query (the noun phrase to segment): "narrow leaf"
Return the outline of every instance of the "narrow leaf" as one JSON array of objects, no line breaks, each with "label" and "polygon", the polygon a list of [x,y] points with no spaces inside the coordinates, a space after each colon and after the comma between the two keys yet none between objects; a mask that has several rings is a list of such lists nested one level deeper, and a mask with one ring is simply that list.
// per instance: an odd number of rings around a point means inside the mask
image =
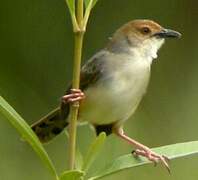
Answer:
[{"label": "narrow leaf", "polygon": [[[84,0],[85,6],[87,8],[91,0]],[[97,2],[99,0],[92,0],[91,8],[92,7],[93,8]]]},{"label": "narrow leaf", "polygon": [[92,7],[93,0],[89,0],[89,3],[88,3],[86,8],[84,17],[83,22],[83,26],[86,31],[86,29],[87,23],[89,18]]},{"label": "narrow leaf", "polygon": [[82,170],[83,168],[83,171],[87,171],[88,170],[90,166],[93,162],[101,149],[104,143],[106,138],[106,134],[103,132],[97,137],[96,137],[94,141],[93,141],[89,147],[88,151],[85,157],[83,166]]},{"label": "narrow leaf", "polygon": [[89,4],[90,0],[84,0],[85,6],[87,8]]},{"label": "narrow leaf", "polygon": [[86,8],[83,22],[83,26],[86,31],[86,29],[87,24],[92,8],[94,7],[98,0],[85,0],[85,6]]},{"label": "narrow leaf", "polygon": [[92,4],[92,8],[95,6],[98,0],[93,0]]},{"label": "narrow leaf", "polygon": [[76,152],[75,165],[75,166],[77,170],[81,170],[83,165],[83,157],[79,149],[77,147]]},{"label": "narrow leaf", "polygon": [[[89,179],[90,180],[94,180],[99,179],[103,177],[111,174],[116,173],[122,170],[139,166],[150,163],[152,163],[146,159],[142,157],[135,158],[130,154],[126,155],[124,155],[117,158],[112,162],[98,172],[97,175]],[[198,141],[194,141],[192,142],[180,143],[171,145],[163,146],[164,147],[153,148],[153,151],[160,154],[167,156],[169,159],[173,159],[181,157],[189,156],[190,155],[197,154],[198,152]]]},{"label": "narrow leaf", "polygon": [[75,0],[66,0],[66,2],[68,6],[69,10],[71,14],[75,14]]},{"label": "narrow leaf", "polygon": [[[75,167],[77,170],[81,170],[82,169],[83,161],[83,157],[82,153],[81,153],[79,148],[77,146],[76,151],[75,163]],[[68,131],[65,130],[64,132],[68,140],[69,136]]]},{"label": "narrow leaf", "polygon": [[76,19],[75,10],[75,0],[66,0],[66,3],[68,7],[71,17],[73,28],[74,32],[78,31],[79,29],[79,27]]},{"label": "narrow leaf", "polygon": [[67,171],[63,173],[60,177],[60,180],[82,180],[85,173],[81,171],[73,170],[71,171]]},{"label": "narrow leaf", "polygon": [[58,176],[56,172],[55,168],[47,153],[44,149],[42,145],[37,137],[30,127],[16,111],[0,96],[0,113],[12,124],[27,142],[31,145],[34,150],[38,155],[50,171],[56,178],[58,180]]}]

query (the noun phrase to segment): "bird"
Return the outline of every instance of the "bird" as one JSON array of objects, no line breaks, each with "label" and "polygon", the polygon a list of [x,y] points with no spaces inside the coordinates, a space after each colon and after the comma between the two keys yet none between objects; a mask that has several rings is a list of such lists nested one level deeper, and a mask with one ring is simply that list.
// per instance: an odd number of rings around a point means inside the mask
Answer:
[{"label": "bird", "polygon": [[161,162],[168,170],[170,170],[167,157],[154,152],[148,147],[142,144],[126,135],[123,129],[123,124],[133,115],[146,91],[149,83],[152,61],[157,58],[157,52],[164,43],[165,39],[170,38],[178,38],[182,35],[179,32],[169,29],[163,27],[153,20],[143,19],[137,19],[129,22],[118,28],[109,40],[104,48],[99,51],[94,55],[82,66],[80,76],[80,89],[72,89],[70,84],[61,100],[60,105],[55,109],[35,123],[31,127],[42,143],[46,143],[62,132],[69,123],[69,116],[70,104],[78,101],[80,105],[78,115],[78,121],[79,123],[87,122],[94,127],[97,135],[104,131],[107,135],[114,134],[127,142],[136,149],[132,153],[138,156],[142,156],[155,163]]}]

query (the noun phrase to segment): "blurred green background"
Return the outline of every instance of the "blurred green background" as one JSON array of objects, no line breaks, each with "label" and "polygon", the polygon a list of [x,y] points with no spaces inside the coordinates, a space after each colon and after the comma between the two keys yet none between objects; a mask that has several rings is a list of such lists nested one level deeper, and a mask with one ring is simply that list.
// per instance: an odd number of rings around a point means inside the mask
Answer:
[{"label": "blurred green background", "polygon": [[[198,0],[168,0],[164,1],[154,0],[147,1],[133,0],[99,0],[93,11],[89,22],[84,45],[83,60],[87,59],[104,46],[111,34],[122,24],[132,19],[145,18],[155,20],[164,26],[180,31],[183,35],[180,40],[168,40],[159,53],[159,58],[152,64],[152,76],[148,91],[137,111],[134,115],[125,125],[126,132],[132,137],[151,147],[187,141],[198,140],[198,77],[198,7]],[[64,0],[23,0],[13,1],[1,0],[0,5],[0,93],[24,118],[30,124],[34,122],[58,105],[61,96],[65,90],[71,78],[73,41],[73,36],[69,14]],[[0,116],[0,180],[33,180],[37,179],[48,180],[54,180],[43,165],[38,157],[28,145],[22,141],[14,128]],[[198,162],[198,155],[184,158],[171,161],[172,172],[171,177],[160,165],[155,168],[151,165],[130,169],[106,178],[106,180],[117,180],[121,178],[126,179],[151,180],[197,180],[198,176],[197,166]],[[114,136],[110,136],[106,142],[105,147],[94,165],[98,168],[117,156],[131,152],[132,148]],[[60,173],[66,168],[67,154],[67,139],[63,133],[59,137],[45,147]],[[78,130],[78,144],[84,154],[93,136],[93,131],[87,126],[80,126]]]}]

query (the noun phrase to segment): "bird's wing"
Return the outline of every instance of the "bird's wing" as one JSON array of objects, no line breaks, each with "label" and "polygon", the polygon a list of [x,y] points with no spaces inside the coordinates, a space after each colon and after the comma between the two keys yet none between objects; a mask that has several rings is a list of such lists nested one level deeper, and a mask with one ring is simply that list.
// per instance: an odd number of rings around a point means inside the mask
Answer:
[{"label": "bird's wing", "polygon": [[[35,123],[31,126],[32,128],[39,138],[41,142],[45,143],[49,141],[61,132],[68,125],[67,118],[67,117],[69,113],[69,104],[61,103],[61,106],[57,108]],[[98,53],[85,63],[81,70],[80,85],[80,89],[83,90],[87,89],[89,87],[98,81],[99,77],[103,75],[102,74],[104,70],[104,65],[103,61],[105,60],[105,51],[102,51]],[[71,84],[66,92],[66,94],[70,94]]]},{"label": "bird's wing", "polygon": [[[105,63],[104,63],[106,52],[107,51],[101,51],[99,52],[87,61],[84,65],[81,70],[80,77],[80,89],[83,91],[87,89],[89,87],[93,85],[98,81],[99,77],[101,77],[104,72],[105,67],[104,66]],[[69,113],[69,104],[67,103],[63,103],[62,101],[61,106],[61,115],[63,119],[66,119]],[[71,85],[70,85],[65,94],[69,94],[70,93]]]}]

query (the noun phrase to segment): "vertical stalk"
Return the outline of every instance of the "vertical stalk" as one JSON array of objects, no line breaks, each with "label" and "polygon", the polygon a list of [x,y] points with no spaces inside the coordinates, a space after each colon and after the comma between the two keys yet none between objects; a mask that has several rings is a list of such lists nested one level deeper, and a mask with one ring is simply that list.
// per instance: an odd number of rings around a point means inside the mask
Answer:
[{"label": "vertical stalk", "polygon": [[[75,102],[71,105],[70,110],[70,118],[69,137],[69,169],[74,169],[75,158],[76,142],[76,133],[77,119],[79,104],[78,102]],[[79,32],[78,31],[75,35],[74,56],[74,60],[73,79],[73,83],[72,87],[76,89],[78,89],[79,88],[80,76],[81,56],[82,52],[83,37],[83,33]]]},{"label": "vertical stalk", "polygon": [[[83,20],[83,0],[78,0],[77,9],[77,22],[80,28],[80,30],[76,32],[74,32],[74,56],[73,75],[72,88],[78,89],[79,88],[80,80],[80,69],[81,65],[82,49],[83,43],[84,31],[82,30]],[[69,135],[69,169],[72,170],[75,168],[75,162],[76,142],[76,135],[77,123],[77,119],[79,104],[78,102],[73,102],[75,103],[71,104],[70,111],[70,116]]]}]

